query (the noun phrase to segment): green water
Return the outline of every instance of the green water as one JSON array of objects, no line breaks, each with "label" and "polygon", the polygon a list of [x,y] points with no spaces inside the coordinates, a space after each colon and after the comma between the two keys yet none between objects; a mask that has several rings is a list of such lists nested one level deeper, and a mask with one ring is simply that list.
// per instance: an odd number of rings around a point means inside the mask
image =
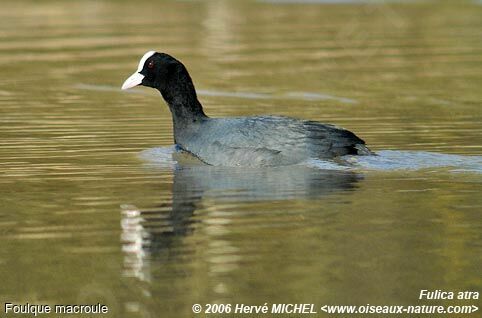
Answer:
[{"label": "green water", "polygon": [[[316,305],[471,304],[480,306],[480,301],[418,301],[419,290],[481,291],[482,219],[482,173],[448,165],[408,169],[358,169],[347,171],[300,167],[243,170],[208,167],[189,162],[174,167],[165,148],[173,144],[170,113],[156,92],[143,87],[130,93],[120,91],[120,85],[136,68],[140,56],[150,49],[168,52],[183,61],[192,75],[207,114],[215,117],[270,113],[331,122],[356,132],[374,151],[391,150],[459,155],[465,163],[482,156],[482,7],[474,2],[351,4],[282,4],[242,1],[176,1],[153,3],[146,1],[4,1],[0,4],[0,300],[4,316],[3,303],[66,304],[107,304],[111,317],[205,317],[192,314],[191,305],[214,303],[259,305],[277,303],[312,303]],[[152,153],[169,157],[153,161]],[[151,159],[139,158],[148,151]],[[401,158],[410,164],[411,156]]]}]

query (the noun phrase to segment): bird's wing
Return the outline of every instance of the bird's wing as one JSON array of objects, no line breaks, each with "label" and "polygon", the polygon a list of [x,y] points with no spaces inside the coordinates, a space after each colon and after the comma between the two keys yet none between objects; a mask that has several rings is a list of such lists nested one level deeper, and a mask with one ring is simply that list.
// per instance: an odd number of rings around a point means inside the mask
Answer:
[{"label": "bird's wing", "polygon": [[[233,130],[233,139],[229,144],[233,145],[237,144],[241,147],[259,148],[261,144],[262,147],[291,157],[296,156],[324,157],[329,158],[349,154],[360,154],[360,149],[365,147],[365,142],[350,131],[330,124],[324,124],[314,121],[308,121],[285,117],[268,116],[270,117],[259,117],[247,118],[244,124]],[[245,138],[238,138],[242,136]]]},{"label": "bird's wing", "polygon": [[309,158],[330,158],[347,154],[356,154],[358,145],[364,145],[363,141],[351,132],[335,126],[323,124],[312,121],[305,121],[287,117],[269,116],[234,118],[216,123],[213,128],[204,130],[203,138],[207,140],[201,144],[206,146],[195,153],[207,163],[215,165],[244,166],[285,165],[298,163]]},{"label": "bird's wing", "polygon": [[319,154],[320,157],[327,157],[340,156],[350,154],[366,154],[370,152],[366,146],[363,140],[350,131],[333,125],[323,124],[313,121],[304,121],[303,126],[306,131],[306,138],[310,140],[307,143],[311,148],[314,151]]}]

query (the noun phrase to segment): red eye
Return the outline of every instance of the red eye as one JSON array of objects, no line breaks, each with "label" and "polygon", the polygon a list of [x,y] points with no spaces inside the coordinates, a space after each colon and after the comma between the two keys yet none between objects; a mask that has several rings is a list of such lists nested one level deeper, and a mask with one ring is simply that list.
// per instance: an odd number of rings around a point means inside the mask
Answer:
[{"label": "red eye", "polygon": [[154,63],[151,59],[151,62],[150,60],[147,66],[149,69],[155,68],[154,67]]}]

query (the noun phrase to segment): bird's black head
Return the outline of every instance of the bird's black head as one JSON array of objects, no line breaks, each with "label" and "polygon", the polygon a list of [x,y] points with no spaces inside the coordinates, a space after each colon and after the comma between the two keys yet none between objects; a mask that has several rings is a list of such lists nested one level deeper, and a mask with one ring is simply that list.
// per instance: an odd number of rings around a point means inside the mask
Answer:
[{"label": "bird's black head", "polygon": [[137,71],[128,78],[122,85],[123,90],[131,88],[138,85],[141,85],[158,89],[167,103],[175,119],[174,123],[200,117],[205,117],[201,104],[197,99],[196,92],[190,76],[182,63],[170,55],[153,51],[148,51],[140,60]]},{"label": "bird's black head", "polygon": [[139,63],[137,71],[130,76],[122,85],[123,90],[131,88],[138,85],[141,85],[158,89],[162,91],[173,76],[178,73],[180,69],[184,69],[183,64],[168,54],[150,51],[143,55]]}]

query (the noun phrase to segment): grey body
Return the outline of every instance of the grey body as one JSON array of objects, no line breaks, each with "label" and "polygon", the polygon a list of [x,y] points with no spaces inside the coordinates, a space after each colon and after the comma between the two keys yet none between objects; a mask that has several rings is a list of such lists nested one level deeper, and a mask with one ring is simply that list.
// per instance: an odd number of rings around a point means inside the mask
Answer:
[{"label": "grey body", "polygon": [[175,141],[182,149],[191,153],[207,164],[223,166],[274,166],[296,164],[311,158],[319,158],[328,159],[349,154],[371,154],[363,141],[347,130],[331,125],[285,117],[275,116],[261,116],[257,117],[225,118],[203,118],[187,125],[178,125],[174,122],[174,133]]}]

